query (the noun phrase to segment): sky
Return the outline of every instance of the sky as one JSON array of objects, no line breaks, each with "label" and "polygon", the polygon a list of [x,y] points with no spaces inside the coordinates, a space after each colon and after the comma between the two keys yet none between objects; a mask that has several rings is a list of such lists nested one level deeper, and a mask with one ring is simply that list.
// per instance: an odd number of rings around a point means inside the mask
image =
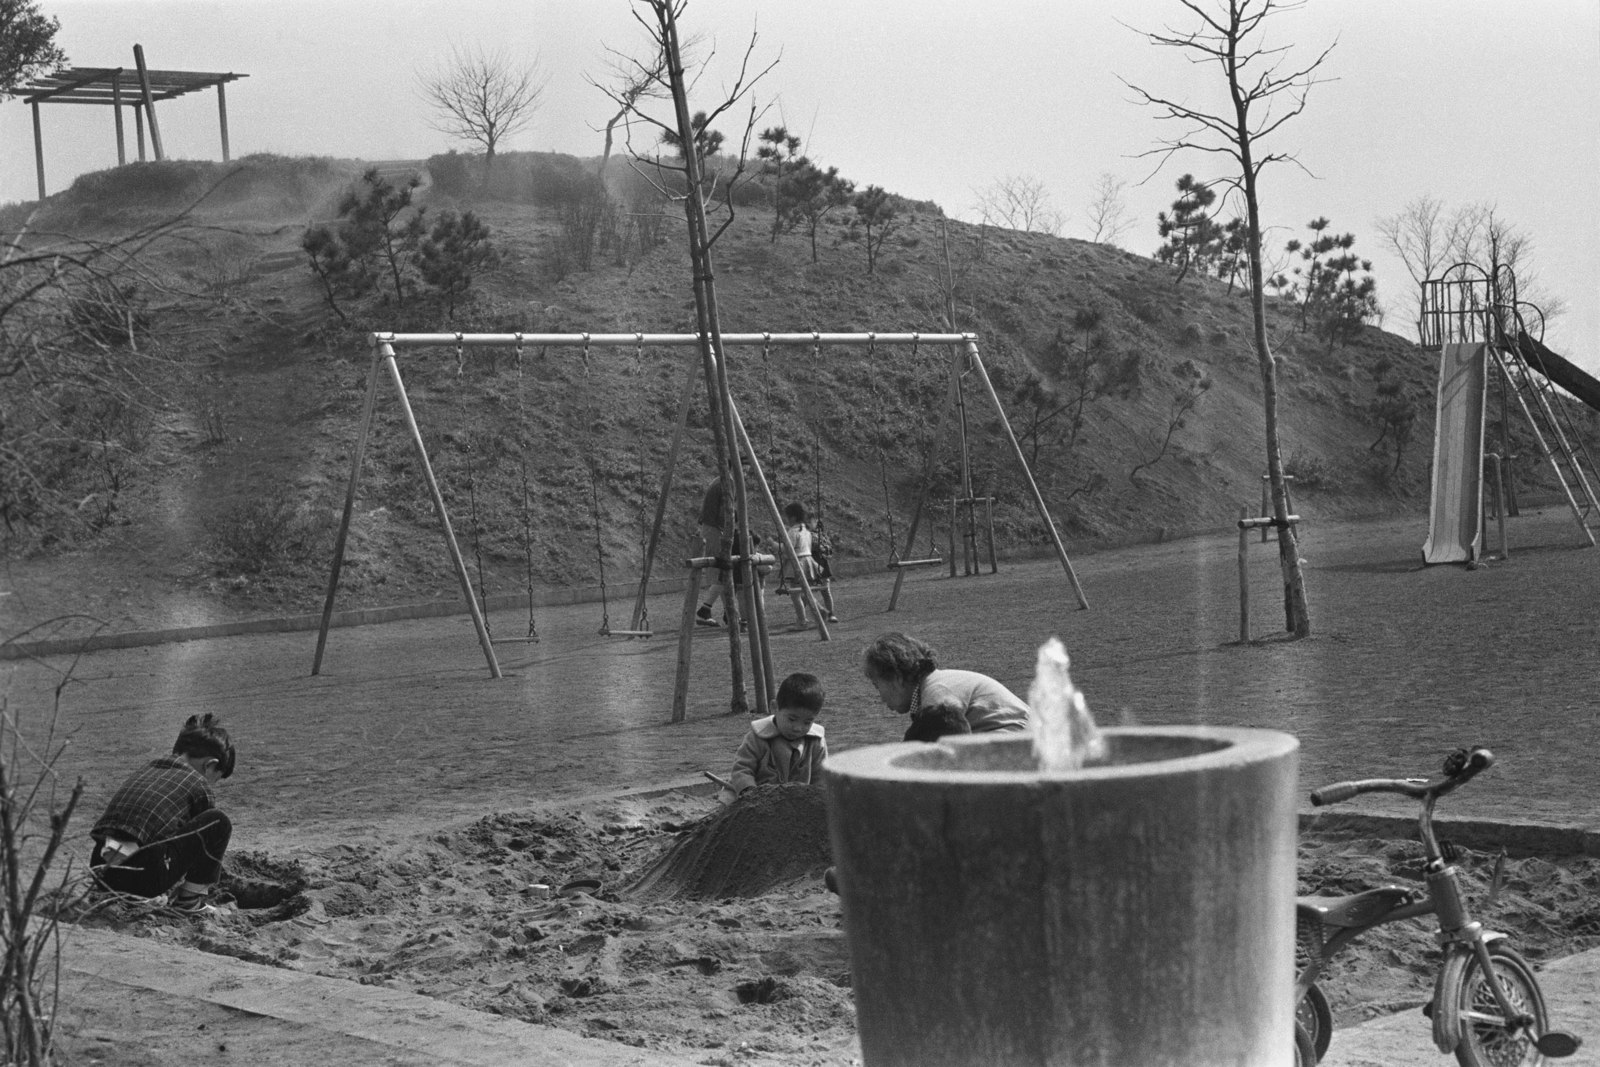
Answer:
[{"label": "sky", "polygon": [[[952,216],[975,221],[979,193],[1008,178],[1037,182],[1066,217],[1063,236],[1088,237],[1088,205],[1101,174],[1122,178],[1132,227],[1120,244],[1143,255],[1157,248],[1156,213],[1170,206],[1179,176],[1221,177],[1219,156],[1189,151],[1163,161],[1148,154],[1174,132],[1124,84],[1214,110],[1223,106],[1221,72],[1149,43],[1140,31],[1193,28],[1197,20],[1175,0],[690,0],[681,20],[683,37],[703,36],[714,49],[690,107],[717,105],[754,33],[753,66],[775,64],[754,88],[765,125],[783,124],[803,138],[808,156],[857,183],[940,204]],[[1547,327],[1551,348],[1600,373],[1600,0],[1313,0],[1269,20],[1268,44],[1290,48],[1287,63],[1307,63],[1332,44],[1304,111],[1265,143],[1298,159],[1266,169],[1259,190],[1269,259],[1319,215],[1371,260],[1390,329],[1408,334],[1415,286],[1377,232],[1376,221],[1427,195],[1451,209],[1484,204],[1531,239],[1536,286],[1569,307]],[[226,88],[231,154],[329,155],[374,160],[420,158],[461,146],[433,128],[416,88],[418,72],[435,69],[457,49],[482,48],[537,62],[550,81],[535,120],[502,148],[598,155],[611,102],[590,80],[611,83],[614,53],[642,55],[649,40],[626,0],[37,0],[62,25],[58,40],[75,66],[133,66],[132,46],[142,44],[150,68],[246,73]],[[41,108],[48,191],[117,161],[110,108],[61,105]],[[216,93],[208,91],[157,105],[164,148],[171,158],[220,158]],[[29,109],[0,99],[0,202],[34,199],[36,187]]]}]

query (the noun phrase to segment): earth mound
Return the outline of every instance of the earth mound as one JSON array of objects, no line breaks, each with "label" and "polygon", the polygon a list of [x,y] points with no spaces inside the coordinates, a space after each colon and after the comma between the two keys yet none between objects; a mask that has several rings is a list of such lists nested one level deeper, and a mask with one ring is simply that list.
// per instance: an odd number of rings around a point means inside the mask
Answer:
[{"label": "earth mound", "polygon": [[822,789],[813,785],[762,785],[746,792],[730,805],[705,818],[666,850],[636,881],[622,890],[623,897],[638,901],[672,899],[702,900],[758,897],[805,879],[819,879],[832,861]]}]

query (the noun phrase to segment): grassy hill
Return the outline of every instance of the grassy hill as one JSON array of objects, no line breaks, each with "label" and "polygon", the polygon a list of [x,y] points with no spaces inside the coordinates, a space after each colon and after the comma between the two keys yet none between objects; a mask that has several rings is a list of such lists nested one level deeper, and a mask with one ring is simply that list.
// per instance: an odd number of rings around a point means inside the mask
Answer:
[{"label": "grassy hill", "polygon": [[[469,201],[435,180],[418,191],[430,211],[471,208],[487,225],[500,258],[450,321],[438,304],[350,304],[344,324],[330,310],[298,244],[306,223],[326,218],[362,163],[253,156],[193,211],[182,234],[152,245],[137,273],[138,354],[150,383],[116,488],[89,488],[105,521],[17,526],[7,542],[13,586],[50,588],[51,604],[119,613],[116,594],[184,605],[170,620],[317,609],[368,378],[367,331],[693,332],[694,310],[681,221],[654,218],[617,162],[614,189],[630,208],[599,222],[595,243],[575,251],[576,207],[555,188],[594,162],[514,154],[501,160],[502,182],[531,182],[531,196]],[[756,190],[713,249],[724,331],[943,331],[945,262],[951,264],[956,329],[973,332],[1069,548],[1229,528],[1242,505],[1257,506],[1265,466],[1259,381],[1245,296],[1214,278],[1176,279],[1170,267],[1114,247],[948,221],[934,205],[906,202],[873,274],[844,210],[819,227],[816,261],[804,234],[770,237],[772,214]],[[688,349],[532,350],[470,350],[462,363],[443,349],[403,353],[401,369],[464,548],[492,594],[522,591],[527,569],[539,585],[593,585],[600,576],[595,516],[608,582],[632,578],[662,478]],[[729,365],[737,400],[778,496],[820,505],[845,560],[887,560],[890,524],[902,539],[948,383],[949,350],[931,347],[734,350]],[[1280,361],[1282,439],[1300,513],[1315,519],[1426,510],[1434,356],[1374,327],[1342,346],[1298,330],[1294,307],[1274,305],[1269,324]],[[365,465],[340,605],[398,603],[456,593],[394,392],[384,385]],[[225,172],[222,164],[138,164],[84,177],[34,212],[23,247],[37,247],[53,233],[107,236],[172,214]],[[1048,544],[993,411],[969,377],[967,413],[975,493],[994,497],[1000,549],[1021,552]],[[694,510],[712,467],[702,385],[674,482],[661,558],[670,565],[694,535]],[[1419,411],[1411,442],[1396,465],[1374,411],[1384,381]],[[1083,405],[1075,435],[1069,410],[1034,430],[1038,416],[1069,403],[1086,347],[1119,385]],[[957,477],[952,433],[934,482],[940,546]],[[25,212],[0,211],[0,233],[21,230]],[[530,483],[526,558],[521,483]],[[1174,413],[1181,397],[1198,397],[1180,422]]]}]

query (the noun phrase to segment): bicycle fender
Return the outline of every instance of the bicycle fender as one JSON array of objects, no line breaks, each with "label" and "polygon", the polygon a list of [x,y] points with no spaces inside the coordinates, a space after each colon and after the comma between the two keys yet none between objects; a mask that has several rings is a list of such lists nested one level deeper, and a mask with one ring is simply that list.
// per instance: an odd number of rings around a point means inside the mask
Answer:
[{"label": "bicycle fender", "polygon": [[[1457,1049],[1464,1035],[1460,1015],[1460,991],[1464,981],[1466,967],[1474,958],[1474,946],[1470,943],[1454,943],[1446,949],[1446,956],[1436,979],[1432,1016],[1433,1038],[1436,1046],[1442,1054],[1451,1054]],[[1507,938],[1506,933],[1484,930],[1480,936],[1483,944]]]}]

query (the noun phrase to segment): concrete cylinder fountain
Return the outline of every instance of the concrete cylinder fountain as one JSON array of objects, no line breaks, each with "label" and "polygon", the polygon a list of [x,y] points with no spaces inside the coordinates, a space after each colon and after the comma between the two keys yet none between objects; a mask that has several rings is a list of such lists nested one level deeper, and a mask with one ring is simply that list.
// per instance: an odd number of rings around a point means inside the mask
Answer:
[{"label": "concrete cylinder fountain", "polygon": [[1043,1067],[1286,1067],[1292,1063],[1297,740],[1285,733],[1241,728],[1148,727],[1095,730],[1095,757],[1078,769],[1041,770],[1029,734],[989,734],[857,749],[830,757],[824,776],[831,837],[851,954],[859,1033],[866,1067]]}]

